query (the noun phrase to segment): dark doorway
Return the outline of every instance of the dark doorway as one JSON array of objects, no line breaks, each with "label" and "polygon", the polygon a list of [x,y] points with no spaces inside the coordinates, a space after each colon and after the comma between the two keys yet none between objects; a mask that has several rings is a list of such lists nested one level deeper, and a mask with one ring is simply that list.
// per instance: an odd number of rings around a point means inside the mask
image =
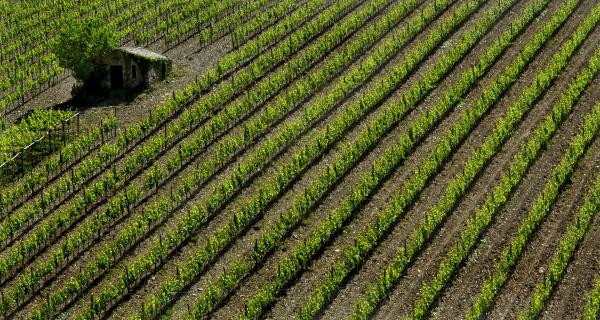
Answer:
[{"label": "dark doorway", "polygon": [[119,89],[123,88],[123,67],[121,66],[111,66],[110,68],[111,82],[111,88],[115,89]]}]

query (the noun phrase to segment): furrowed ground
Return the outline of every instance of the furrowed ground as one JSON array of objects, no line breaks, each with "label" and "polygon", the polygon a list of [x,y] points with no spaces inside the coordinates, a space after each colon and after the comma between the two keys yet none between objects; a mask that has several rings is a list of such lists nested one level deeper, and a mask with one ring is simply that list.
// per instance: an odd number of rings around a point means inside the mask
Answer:
[{"label": "furrowed ground", "polygon": [[[0,110],[7,128],[32,109],[54,107],[78,110],[81,129],[55,150],[40,157],[0,187],[0,319],[220,319],[239,318],[302,319],[491,318],[597,319],[600,307],[600,274],[598,236],[600,201],[600,76],[600,3],[594,0],[223,0],[172,0],[0,1]],[[49,45],[68,18],[98,17],[116,29],[121,45],[144,47],[174,59],[172,75],[125,102],[113,97],[92,105],[69,106],[74,77],[60,67]]]}]

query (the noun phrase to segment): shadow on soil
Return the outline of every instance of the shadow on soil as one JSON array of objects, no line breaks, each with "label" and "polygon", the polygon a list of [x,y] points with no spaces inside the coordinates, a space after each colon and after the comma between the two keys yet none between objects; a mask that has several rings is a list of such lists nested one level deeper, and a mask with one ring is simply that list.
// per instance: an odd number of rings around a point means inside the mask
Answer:
[{"label": "shadow on soil", "polygon": [[147,91],[148,87],[142,87],[134,89],[113,89],[106,91],[90,90],[86,89],[80,90],[71,99],[51,107],[54,109],[59,109],[64,110],[71,109],[82,110],[90,108],[106,106],[132,102],[141,94]]}]

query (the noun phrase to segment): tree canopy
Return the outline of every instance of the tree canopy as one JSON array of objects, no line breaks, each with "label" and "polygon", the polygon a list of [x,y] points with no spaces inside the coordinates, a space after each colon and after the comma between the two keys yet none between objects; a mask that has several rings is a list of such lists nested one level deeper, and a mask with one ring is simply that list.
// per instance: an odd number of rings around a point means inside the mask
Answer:
[{"label": "tree canopy", "polygon": [[82,21],[71,19],[62,27],[53,46],[53,50],[58,58],[60,67],[71,69],[74,73],[74,77],[84,82],[90,78],[95,68],[94,61],[98,58],[108,53],[118,45],[117,33],[113,30],[112,26],[99,19],[86,19]]}]

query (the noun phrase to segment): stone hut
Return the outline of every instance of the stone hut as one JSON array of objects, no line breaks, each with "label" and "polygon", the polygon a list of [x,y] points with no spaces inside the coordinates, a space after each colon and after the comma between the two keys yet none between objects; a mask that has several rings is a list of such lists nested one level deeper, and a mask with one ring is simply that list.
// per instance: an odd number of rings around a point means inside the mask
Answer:
[{"label": "stone hut", "polygon": [[146,86],[151,83],[158,80],[164,80],[170,71],[173,62],[168,58],[152,51],[142,48],[124,47],[120,47],[115,49],[109,54],[99,59],[97,62],[99,69],[98,74],[100,86],[107,89],[123,89],[121,88],[134,89],[142,86]]}]

